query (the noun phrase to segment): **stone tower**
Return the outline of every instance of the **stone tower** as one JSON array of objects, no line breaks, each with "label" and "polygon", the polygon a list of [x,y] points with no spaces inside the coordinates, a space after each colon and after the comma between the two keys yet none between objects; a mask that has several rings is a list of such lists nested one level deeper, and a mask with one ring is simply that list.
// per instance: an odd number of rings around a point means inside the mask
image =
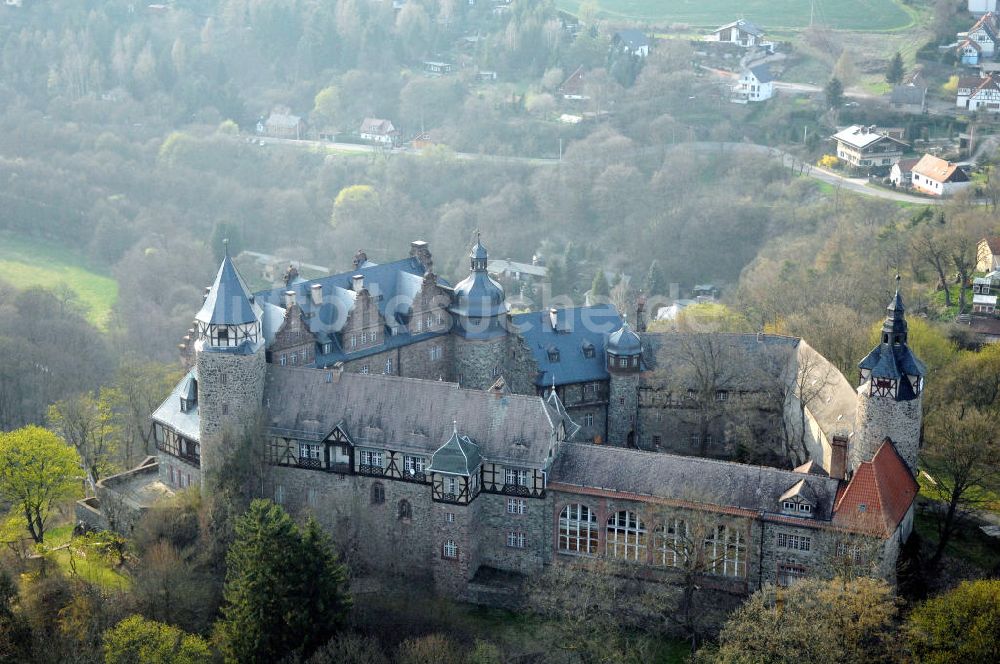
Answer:
[{"label": "stone tower", "polygon": [[488,389],[502,374],[508,358],[508,308],[503,287],[487,274],[488,255],[486,249],[478,238],[470,254],[470,275],[455,287],[453,304],[450,310],[454,317],[456,367],[461,374],[459,382],[464,387],[475,389]]},{"label": "stone tower", "polygon": [[897,274],[895,296],[887,308],[887,315],[882,328],[880,342],[859,364],[860,374],[854,436],[850,445],[848,469],[851,475],[862,462],[871,460],[886,438],[891,439],[899,453],[915,475],[916,471],[922,416],[921,405],[925,367],[914,355],[908,345],[908,332]]},{"label": "stone tower", "polygon": [[608,440],[609,444],[631,447],[638,446],[637,416],[638,410],[638,389],[639,375],[642,370],[642,347],[640,337],[626,321],[620,329],[610,335],[606,345],[606,355],[607,369],[610,376],[608,416]]},{"label": "stone tower", "polygon": [[255,425],[262,405],[265,371],[265,351],[261,320],[261,312],[227,252],[214,282],[197,317],[197,340],[195,344],[200,416],[200,454],[203,495],[211,492],[213,484],[225,461],[224,438],[231,446]]}]

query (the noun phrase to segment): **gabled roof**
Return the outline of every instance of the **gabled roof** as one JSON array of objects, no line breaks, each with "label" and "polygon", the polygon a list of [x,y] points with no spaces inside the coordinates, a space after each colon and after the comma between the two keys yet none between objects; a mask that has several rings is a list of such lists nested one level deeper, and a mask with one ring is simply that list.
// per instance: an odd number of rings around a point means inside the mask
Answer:
[{"label": "gabled roof", "polygon": [[993,41],[997,41],[996,27],[996,17],[992,12],[988,12],[980,17],[974,25],[969,30],[967,35],[982,29]]},{"label": "gabled roof", "polygon": [[774,81],[775,79],[767,64],[762,64],[748,69],[760,83],[768,83]]},{"label": "gabled roof", "polygon": [[812,490],[811,485],[807,483],[804,478],[791,487],[779,497],[779,502],[788,501],[797,498],[812,505],[816,505],[816,493]]},{"label": "gabled roof", "polygon": [[247,286],[227,253],[224,258],[213,284],[200,310],[195,317],[197,321],[213,325],[239,325],[257,322],[260,311],[251,295]]},{"label": "gabled roof", "polygon": [[834,510],[834,523],[853,530],[887,537],[895,531],[911,506],[919,490],[919,486],[905,463],[890,440],[886,438],[871,461],[862,462],[849,482],[838,497]]},{"label": "gabled roof", "polygon": [[966,49],[971,47],[979,53],[983,52],[980,44],[974,40],[967,38],[958,44],[956,50],[960,52]]},{"label": "gabled roof", "polygon": [[[969,88],[969,96],[973,97],[982,92],[1000,92],[1000,78],[995,74],[990,74],[989,76],[972,79],[977,82],[971,84]],[[960,81],[959,87],[962,88],[962,81]]]},{"label": "gabled roof", "polygon": [[[534,384],[538,387],[551,387],[554,378],[556,385],[593,381],[608,380],[605,358],[605,340],[608,335],[621,327],[623,321],[615,307],[609,304],[586,307],[576,307],[556,310],[556,325],[553,329],[552,314],[547,311],[512,315],[511,321],[532,353],[539,370]],[[558,351],[558,361],[551,361],[548,350],[553,346]],[[594,349],[593,357],[588,357],[584,349],[589,346]]]},{"label": "gabled roof", "polygon": [[921,160],[918,158],[907,158],[901,159],[893,166],[898,168],[901,173],[911,173],[914,166]]},{"label": "gabled roof", "polygon": [[813,460],[811,460],[795,468],[793,472],[799,473],[816,475],[824,477],[828,477],[829,475],[825,469],[820,464]]},{"label": "gabled roof", "polygon": [[875,127],[857,125],[853,125],[842,130],[835,134],[833,138],[838,141],[846,144],[858,149],[866,148],[880,141],[891,141],[903,146],[907,144],[880,133]]},{"label": "gabled roof", "polygon": [[925,154],[911,171],[937,182],[946,183],[968,182],[970,177],[956,164],[939,158],[929,154]]},{"label": "gabled roof", "polygon": [[727,29],[735,27],[749,34],[760,37],[764,34],[762,30],[750,21],[744,19],[740,19],[714,29],[713,33],[717,33]]},{"label": "gabled roof", "polygon": [[455,383],[388,376],[363,374],[268,364],[263,403],[266,422],[273,432],[285,431],[299,440],[321,440],[340,423],[349,433],[357,446],[385,447],[429,456],[454,434],[454,422],[461,422],[463,434],[478,445],[483,456],[491,460],[541,467],[547,460],[552,435],[563,417],[540,396],[508,395],[494,392],[462,389]]},{"label": "gabled roof", "polygon": [[187,439],[197,442],[200,436],[199,413],[197,402],[193,404],[189,403],[188,407],[184,412],[180,408],[180,401],[182,397],[188,399],[190,394],[196,389],[197,374],[196,370],[191,370],[174,387],[169,395],[156,409],[151,416],[154,421],[168,427]]},{"label": "gabled roof", "polygon": [[893,88],[890,99],[891,104],[908,105],[922,105],[925,101],[927,89],[926,86],[910,85],[898,85]]},{"label": "gabled roof", "polygon": [[360,133],[380,135],[385,135],[397,131],[390,120],[375,118],[365,118],[361,124]]},{"label": "gabled roof", "polygon": [[561,85],[559,89],[563,94],[579,94],[583,92],[583,88],[585,81],[585,71],[583,65],[580,65]]},{"label": "gabled roof", "polygon": [[452,435],[446,442],[433,453],[431,463],[428,470],[434,472],[465,476],[471,476],[481,464],[481,457],[478,445],[471,441],[469,437],[459,434],[456,425]]},{"label": "gabled roof", "polygon": [[780,498],[792,487],[802,484],[802,491],[809,491],[815,507],[810,517],[801,519],[804,524],[830,519],[838,487],[838,480],[814,475],[804,476],[789,470],[654,452],[647,452],[611,446],[564,442],[550,472],[550,487],[556,490],[567,491],[594,489],[701,505],[742,510],[755,514],[780,512]]},{"label": "gabled roof", "polygon": [[648,36],[643,31],[635,29],[625,29],[619,31],[614,34],[613,39],[620,43],[624,43],[629,49],[634,50],[645,46],[648,47],[650,43]]}]

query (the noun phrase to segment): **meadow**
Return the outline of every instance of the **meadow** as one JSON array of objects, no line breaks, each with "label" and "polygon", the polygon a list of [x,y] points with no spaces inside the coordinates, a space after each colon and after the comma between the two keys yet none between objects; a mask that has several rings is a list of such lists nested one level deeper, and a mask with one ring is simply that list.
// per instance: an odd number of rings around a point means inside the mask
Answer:
[{"label": "meadow", "polygon": [[836,29],[858,31],[883,31],[903,29],[912,25],[914,15],[896,0],[556,0],[560,9],[576,14],[582,5],[596,4],[598,17],[614,20],[648,22],[662,25],[678,23],[707,28],[716,27],[739,18],[751,20],[766,31],[791,30],[808,27],[811,21]]},{"label": "meadow", "polygon": [[71,250],[51,242],[21,237],[3,233],[0,237],[0,282],[5,282],[19,289],[35,286],[51,289],[66,287],[72,290],[87,310],[87,319],[101,329],[105,329],[118,292],[117,282],[111,277],[93,269]]}]

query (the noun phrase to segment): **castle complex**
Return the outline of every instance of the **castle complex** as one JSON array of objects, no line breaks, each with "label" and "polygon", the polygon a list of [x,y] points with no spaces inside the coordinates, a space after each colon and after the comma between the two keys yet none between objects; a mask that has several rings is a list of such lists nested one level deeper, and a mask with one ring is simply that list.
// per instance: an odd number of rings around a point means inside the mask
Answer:
[{"label": "castle complex", "polygon": [[454,287],[435,274],[428,244],[414,241],[407,259],[376,266],[359,252],[352,271],[305,282],[291,269],[282,288],[252,294],[227,255],[206,295],[186,350],[191,369],[153,416],[159,458],[121,480],[105,480],[98,498],[104,511],[127,485],[133,497],[156,493],[134,488],[139,476],[167,491],[194,485],[210,491],[240,436],[252,436],[269,466],[262,492],[297,515],[313,514],[332,534],[356,572],[402,576],[432,582],[438,593],[479,602],[503,603],[503,593],[547,566],[598,556],[632,562],[668,579],[680,568],[696,569],[719,588],[741,593],[850,565],[892,579],[899,550],[911,533],[924,370],[907,345],[906,317],[898,290],[888,309],[880,342],[860,364],[860,387],[856,390],[803,340],[772,335],[647,333],[639,316],[631,325],[610,304],[510,314],[502,287],[487,275],[487,251],[480,241],[471,250],[469,275]]}]

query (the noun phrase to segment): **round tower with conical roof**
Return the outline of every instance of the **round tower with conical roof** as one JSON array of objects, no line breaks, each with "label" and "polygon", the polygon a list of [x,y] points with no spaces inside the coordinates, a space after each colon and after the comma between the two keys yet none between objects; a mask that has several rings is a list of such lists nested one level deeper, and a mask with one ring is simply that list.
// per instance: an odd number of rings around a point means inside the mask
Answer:
[{"label": "round tower with conical roof", "polygon": [[854,435],[850,443],[849,470],[852,474],[862,462],[871,460],[884,441],[889,438],[915,475],[920,438],[925,367],[908,346],[908,330],[903,302],[900,292],[900,279],[897,274],[895,295],[887,308],[887,315],[881,330],[879,344],[859,363],[860,377]]},{"label": "round tower with conical roof", "polygon": [[262,403],[266,365],[261,310],[237,270],[227,251],[216,277],[196,318],[197,340],[195,344],[199,402],[200,463],[203,493],[209,493],[225,463],[227,451],[236,451],[241,440],[256,424]]},{"label": "round tower with conical roof", "polygon": [[477,241],[470,252],[470,274],[454,288],[453,302],[450,311],[453,315],[454,321],[456,366],[460,367],[459,382],[465,387],[476,389],[487,389],[501,376],[507,359],[508,333],[508,308],[503,287],[489,276],[487,271],[488,254],[477,233]]},{"label": "round tower with conical roof", "polygon": [[605,347],[607,370],[609,374],[608,443],[636,448],[640,443],[637,428],[639,375],[643,368],[642,355],[642,344],[639,336],[626,321],[620,328],[608,337]]}]

